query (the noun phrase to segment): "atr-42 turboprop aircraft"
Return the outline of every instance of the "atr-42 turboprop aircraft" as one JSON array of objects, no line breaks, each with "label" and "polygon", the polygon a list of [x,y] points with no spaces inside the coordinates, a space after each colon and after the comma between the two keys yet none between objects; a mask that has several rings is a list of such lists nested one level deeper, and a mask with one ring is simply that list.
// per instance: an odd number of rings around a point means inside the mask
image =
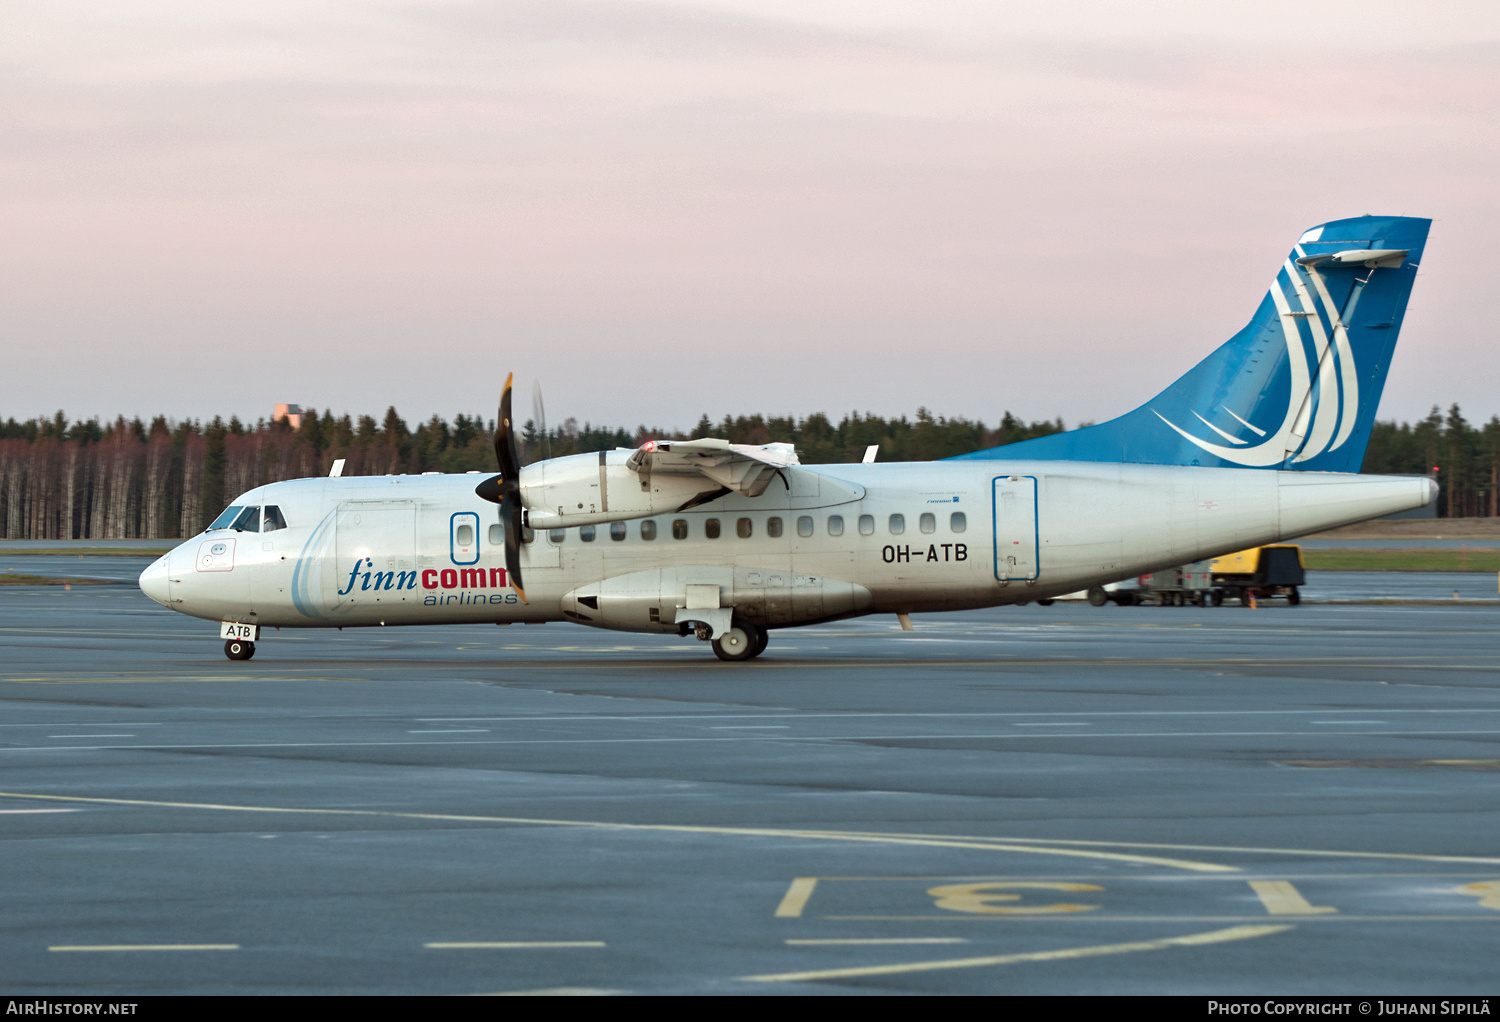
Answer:
[{"label": "atr-42 turboprop aircraft", "polygon": [[567,621],[609,629],[697,636],[725,660],[750,660],[767,646],[767,630],[874,613],[906,614],[1029,602],[1228,552],[1426,505],[1437,491],[1427,478],[1357,475],[1431,221],[1372,216],[1329,222],[1302,234],[1247,327],[1146,405],[1102,424],[936,462],[802,466],[790,445],[748,446],[712,439],[669,441],[518,466],[507,381],[497,424],[498,476],[433,475],[302,479],[271,483],[245,492],[202,534],[179,545],[141,574],[140,588],[169,609],[219,622],[230,659],[248,659],[263,628]]}]

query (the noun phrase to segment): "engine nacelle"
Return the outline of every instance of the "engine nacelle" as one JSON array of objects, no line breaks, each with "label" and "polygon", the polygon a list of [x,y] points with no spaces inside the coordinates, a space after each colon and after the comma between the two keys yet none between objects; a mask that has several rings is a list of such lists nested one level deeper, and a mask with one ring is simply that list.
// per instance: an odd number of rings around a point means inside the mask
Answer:
[{"label": "engine nacelle", "polygon": [[798,625],[857,615],[869,609],[873,597],[866,587],[838,579],[798,574],[786,570],[723,566],[685,566],[636,572],[585,585],[566,594],[560,604],[569,620],[598,627],[639,632],[677,632],[686,622],[710,622],[717,637],[735,616],[762,626]]},{"label": "engine nacelle", "polygon": [[522,502],[527,509],[529,527],[539,530],[568,528],[672,513],[713,499],[729,491],[703,475],[638,472],[627,466],[633,450],[615,450],[550,459],[523,467],[520,480]]}]

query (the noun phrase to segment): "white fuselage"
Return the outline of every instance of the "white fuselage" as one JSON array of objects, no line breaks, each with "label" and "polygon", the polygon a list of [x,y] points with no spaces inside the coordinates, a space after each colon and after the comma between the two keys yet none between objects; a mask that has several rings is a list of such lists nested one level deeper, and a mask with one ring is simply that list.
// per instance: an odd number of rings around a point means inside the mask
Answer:
[{"label": "white fuselage", "polygon": [[[950,610],[1030,601],[1427,504],[1436,488],[1425,478],[1053,461],[961,460],[929,463],[847,464],[790,468],[757,498],[729,494],[689,510],[593,527],[536,533],[521,549],[526,603],[506,578],[496,505],[474,495],[481,474],[300,479],[269,484],[242,494],[234,504],[278,506],[288,527],[265,533],[211,530],[181,544],[142,574],[142,589],[169,608],[207,619],[283,627],[566,621],[637,631],[673,632],[717,606],[766,627],[786,626],[869,613]],[[643,535],[643,523],[654,523],[654,539]]]}]

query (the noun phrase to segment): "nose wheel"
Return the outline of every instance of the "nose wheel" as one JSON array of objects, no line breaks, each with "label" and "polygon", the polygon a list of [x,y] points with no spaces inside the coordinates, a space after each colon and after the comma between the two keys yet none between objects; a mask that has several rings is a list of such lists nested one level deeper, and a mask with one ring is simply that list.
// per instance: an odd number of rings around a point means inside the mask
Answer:
[{"label": "nose wheel", "polygon": [[226,641],[224,649],[226,657],[231,660],[242,661],[251,659],[255,651],[254,643],[242,640],[231,639]]}]

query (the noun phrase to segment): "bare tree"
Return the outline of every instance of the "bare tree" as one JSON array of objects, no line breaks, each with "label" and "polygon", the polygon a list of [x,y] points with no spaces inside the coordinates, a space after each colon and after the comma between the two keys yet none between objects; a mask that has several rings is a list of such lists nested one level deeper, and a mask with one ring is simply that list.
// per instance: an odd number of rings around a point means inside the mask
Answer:
[{"label": "bare tree", "polygon": [[201,434],[194,432],[187,436],[183,445],[182,492],[180,536],[189,537],[198,534],[207,523],[203,520],[202,493],[204,466],[207,450],[206,442]]},{"label": "bare tree", "polygon": [[29,445],[25,440],[13,439],[0,441],[0,493],[5,501],[5,533],[7,538],[23,538],[23,505],[22,498],[24,481],[23,456]]},{"label": "bare tree", "polygon": [[145,473],[142,500],[144,507],[144,537],[154,539],[164,536],[162,513],[173,451],[170,437],[157,433],[148,440],[145,462]]},{"label": "bare tree", "polygon": [[71,540],[75,537],[75,504],[77,473],[81,442],[77,439],[65,443],[66,453],[63,460],[65,477],[64,482],[64,506],[62,528],[59,538]]}]

